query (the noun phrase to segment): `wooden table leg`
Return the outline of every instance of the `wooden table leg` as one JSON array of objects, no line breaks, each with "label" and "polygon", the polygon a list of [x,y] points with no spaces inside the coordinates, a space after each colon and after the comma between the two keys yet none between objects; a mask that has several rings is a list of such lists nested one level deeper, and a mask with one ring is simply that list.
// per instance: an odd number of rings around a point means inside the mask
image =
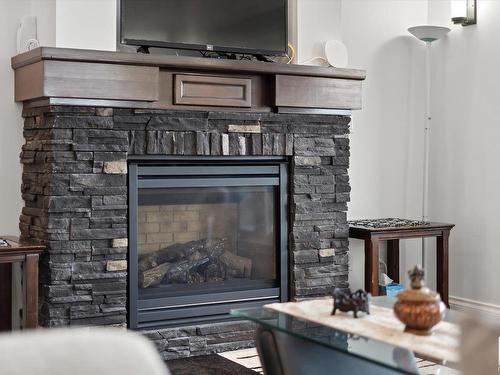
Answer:
[{"label": "wooden table leg", "polygon": [[12,328],[12,264],[8,263],[0,263],[0,331],[10,331]]},{"label": "wooden table leg", "polygon": [[436,264],[437,270],[437,290],[446,306],[449,307],[449,237],[450,231],[443,231],[442,236],[438,236],[436,240],[437,247],[436,251],[437,255],[437,260]]},{"label": "wooden table leg", "polygon": [[378,296],[379,280],[378,274],[379,268],[379,239],[376,237],[372,237],[365,240],[365,287],[366,291],[370,293],[374,296]]},{"label": "wooden table leg", "polygon": [[399,239],[387,240],[387,271],[388,275],[394,282],[399,283]]},{"label": "wooden table leg", "polygon": [[37,318],[38,318],[38,267],[38,262],[39,258],[38,254],[27,254],[24,264],[23,280],[24,286],[24,296],[23,325],[23,329],[27,329],[36,328],[38,324]]}]

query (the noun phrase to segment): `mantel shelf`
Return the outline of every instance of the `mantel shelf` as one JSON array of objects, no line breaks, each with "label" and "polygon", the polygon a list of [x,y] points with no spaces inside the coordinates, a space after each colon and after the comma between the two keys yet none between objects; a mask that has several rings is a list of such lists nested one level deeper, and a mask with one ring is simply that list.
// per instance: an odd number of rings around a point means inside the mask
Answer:
[{"label": "mantel shelf", "polygon": [[12,68],[16,69],[44,60],[74,61],[85,62],[95,62],[116,64],[146,66],[154,66],[162,68],[191,69],[209,71],[225,71],[268,74],[281,74],[350,79],[357,80],[365,80],[366,74],[364,70],[302,65],[262,62],[258,61],[228,60],[193,57],[127,53],[106,51],[45,47],[41,47],[15,56],[11,59]]},{"label": "mantel shelf", "polygon": [[301,109],[305,112],[361,109],[361,83],[365,78],[365,71],[360,70],[250,61],[226,60],[179,56],[154,55],[45,47],[41,47],[13,57],[11,62],[16,78],[15,98],[28,106],[39,106],[47,104],[109,106],[145,108],[207,109],[216,110],[260,111],[267,112],[282,108],[293,110]]}]

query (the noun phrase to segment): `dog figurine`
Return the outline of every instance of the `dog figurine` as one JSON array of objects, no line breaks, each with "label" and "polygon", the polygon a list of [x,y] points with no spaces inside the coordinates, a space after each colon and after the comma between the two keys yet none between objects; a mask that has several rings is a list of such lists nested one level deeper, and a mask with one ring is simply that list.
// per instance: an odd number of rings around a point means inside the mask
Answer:
[{"label": "dog figurine", "polygon": [[358,317],[358,312],[362,311],[367,314],[370,314],[369,306],[370,300],[370,294],[361,289],[351,293],[350,289],[344,290],[336,288],[333,293],[334,305],[332,315],[335,315],[337,309],[343,312],[353,311],[354,315],[354,319]]}]

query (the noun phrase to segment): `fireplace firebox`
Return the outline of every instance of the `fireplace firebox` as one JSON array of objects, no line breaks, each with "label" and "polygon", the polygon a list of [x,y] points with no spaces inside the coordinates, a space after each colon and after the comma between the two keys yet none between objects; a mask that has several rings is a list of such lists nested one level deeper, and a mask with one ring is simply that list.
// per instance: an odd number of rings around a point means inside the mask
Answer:
[{"label": "fireplace firebox", "polygon": [[129,238],[130,248],[129,271],[129,328],[144,328],[228,318],[228,313],[231,308],[250,307],[272,302],[286,301],[288,297],[287,224],[287,161],[281,158],[269,159],[199,158],[129,162]]}]

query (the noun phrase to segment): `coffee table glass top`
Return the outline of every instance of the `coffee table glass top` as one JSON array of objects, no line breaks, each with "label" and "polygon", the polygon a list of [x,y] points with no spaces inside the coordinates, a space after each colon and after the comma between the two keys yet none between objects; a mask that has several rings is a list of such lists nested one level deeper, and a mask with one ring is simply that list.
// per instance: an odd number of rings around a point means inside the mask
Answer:
[{"label": "coffee table glass top", "polygon": [[[233,316],[253,321],[268,328],[282,331],[299,338],[349,354],[362,360],[374,362],[378,364],[398,371],[403,374],[420,374],[418,367],[424,364],[427,372],[431,366],[441,365],[440,374],[460,374],[457,370],[442,368],[442,366],[457,368],[457,363],[445,363],[432,359],[424,359],[417,353],[380,341],[356,335],[308,321],[280,312],[263,308],[233,309],[231,313]],[[371,302],[379,306],[392,307],[394,300],[388,297],[374,297]],[[448,309],[446,321],[457,321],[457,313]]]}]

